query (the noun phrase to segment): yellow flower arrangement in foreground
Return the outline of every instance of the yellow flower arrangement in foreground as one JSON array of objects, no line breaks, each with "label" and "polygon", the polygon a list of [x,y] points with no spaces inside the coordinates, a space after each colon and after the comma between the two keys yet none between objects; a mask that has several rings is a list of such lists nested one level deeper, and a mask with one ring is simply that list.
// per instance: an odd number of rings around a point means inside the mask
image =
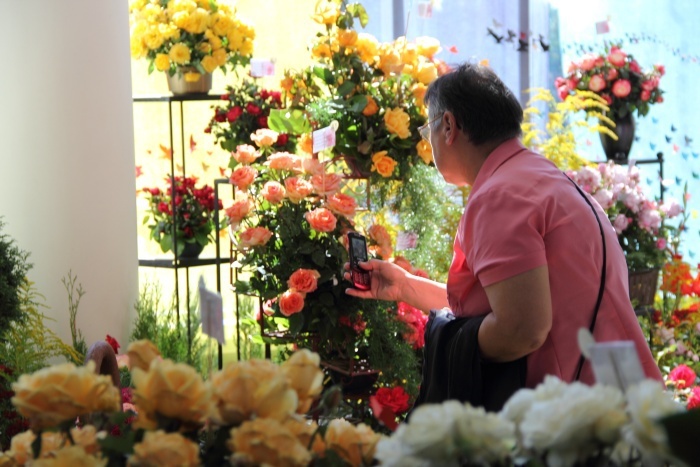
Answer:
[{"label": "yellow flower arrangement in foreground", "polygon": [[214,72],[218,68],[226,69],[226,65],[246,64],[252,54],[255,35],[253,27],[237,17],[235,9],[219,0],[132,0],[130,4],[131,46],[131,54],[134,59],[146,58],[149,62],[149,73],[155,69],[172,75],[186,67],[185,80],[196,82],[201,74]]}]

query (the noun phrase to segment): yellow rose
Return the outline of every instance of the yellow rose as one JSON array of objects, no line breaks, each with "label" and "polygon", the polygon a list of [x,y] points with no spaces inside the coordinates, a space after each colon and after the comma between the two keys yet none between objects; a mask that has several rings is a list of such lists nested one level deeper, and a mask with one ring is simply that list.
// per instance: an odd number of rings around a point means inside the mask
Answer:
[{"label": "yellow rose", "polygon": [[163,45],[164,41],[163,36],[159,32],[157,28],[150,28],[143,34],[142,38],[143,42],[147,48],[151,50],[155,50],[159,48]]},{"label": "yellow rose", "polygon": [[64,421],[75,420],[78,416],[96,412],[112,412],[120,410],[121,406],[120,390],[113,385],[110,376],[96,374],[94,361],[90,361],[87,365],[78,367],[71,363],[57,365],[43,369],[29,375],[22,375],[17,382],[12,385],[15,395],[11,400],[19,413],[29,420],[31,427],[36,430],[55,427]]},{"label": "yellow rose", "polygon": [[155,428],[159,416],[178,420],[184,423],[183,429],[197,428],[206,421],[212,410],[211,399],[211,391],[194,368],[182,363],[175,363],[170,360],[153,361],[147,372],[135,367],[132,372],[132,377],[135,387],[133,395],[138,414],[136,423],[138,427],[149,428]]},{"label": "yellow rose", "polygon": [[[222,48],[222,42],[220,38],[220,37],[213,33],[211,29],[208,29],[205,33],[205,38],[208,40],[212,47],[212,50],[216,50]],[[222,37],[224,37],[228,34],[223,34]]]},{"label": "yellow rose", "polygon": [[182,28],[186,31],[192,34],[202,34],[208,28],[209,20],[209,13],[205,10],[201,8],[198,8],[188,16],[185,26]]},{"label": "yellow rose", "polygon": [[180,11],[188,13],[194,11],[197,7],[196,1],[192,0],[170,0],[167,6],[169,13],[171,16]]},{"label": "yellow rose", "polygon": [[51,458],[38,459],[30,464],[34,467],[103,467],[107,465],[108,460],[94,457],[86,453],[82,447],[78,446],[71,446],[56,451]]},{"label": "yellow rose", "polygon": [[371,65],[376,61],[379,45],[377,39],[370,34],[364,33],[360,33],[355,44],[355,48],[362,61]]},{"label": "yellow rose", "polygon": [[208,55],[201,60],[201,64],[207,73],[213,73],[216,69],[218,66],[216,59],[212,56]]},{"label": "yellow rose", "polygon": [[428,85],[438,77],[437,67],[431,62],[423,60],[421,60],[413,71],[414,78],[424,85]]},{"label": "yellow rose", "polygon": [[427,86],[422,83],[417,83],[412,86],[411,91],[415,99],[418,106],[423,106],[424,102],[424,97],[427,90]]},{"label": "yellow rose", "polygon": [[381,439],[381,435],[373,432],[371,428],[362,423],[356,426],[343,419],[334,419],[329,424],[324,438],[327,448],[333,450],[342,458],[354,466],[363,465],[370,465],[373,459],[377,443]]},{"label": "yellow rose", "polygon": [[235,28],[235,24],[232,18],[218,11],[210,16],[209,23],[211,29],[213,33],[217,36],[226,36]]},{"label": "yellow rose", "polygon": [[324,376],[323,372],[320,368],[320,358],[318,354],[305,349],[301,349],[296,352],[280,366],[282,373],[286,375],[292,387],[297,393],[299,401],[299,405],[297,409],[297,413],[306,413],[310,408],[312,403],[320,394],[323,388],[323,380]]},{"label": "yellow rose", "polygon": [[147,53],[147,48],[145,47],[141,38],[132,36],[130,40],[130,49],[131,57],[135,59],[139,59],[145,57]]},{"label": "yellow rose", "polygon": [[386,178],[391,176],[397,164],[397,162],[393,159],[387,155],[387,151],[380,151],[373,154],[372,159],[373,164],[371,170],[376,171],[382,176]]},{"label": "yellow rose", "polygon": [[338,41],[340,45],[344,47],[352,47],[356,43],[358,38],[358,34],[355,30],[351,29],[339,29],[337,35]]},{"label": "yellow rose", "polygon": [[210,43],[208,42],[200,42],[200,43],[196,45],[196,50],[204,54],[208,54],[212,51],[212,47]]},{"label": "yellow rose", "polygon": [[169,53],[169,57],[171,61],[177,64],[183,65],[189,62],[191,57],[191,52],[187,45],[181,43],[177,43],[172,46]]},{"label": "yellow rose", "polygon": [[432,37],[417,37],[416,40],[416,45],[418,54],[428,58],[432,58],[440,49],[440,44],[438,40]]},{"label": "yellow rose", "polygon": [[246,39],[243,43],[240,49],[240,54],[244,56],[248,56],[252,55],[253,51],[253,41],[249,39]]},{"label": "yellow rose", "polygon": [[328,43],[322,42],[317,42],[312,48],[312,55],[317,58],[330,58],[332,54],[331,53],[331,49]]},{"label": "yellow rose", "polygon": [[310,452],[303,446],[295,435],[276,420],[263,418],[258,418],[251,421],[246,421],[239,427],[231,430],[231,437],[228,444],[234,454],[232,460],[244,461],[244,464],[280,466],[308,466],[312,459]]},{"label": "yellow rose", "polygon": [[212,54],[213,59],[214,59],[217,66],[222,66],[227,62],[228,56],[226,50],[222,48],[218,48],[213,51]]},{"label": "yellow rose", "polygon": [[373,97],[368,95],[366,96],[367,100],[367,104],[363,110],[362,114],[368,117],[373,115],[376,114],[379,109],[379,108],[376,102],[373,98]]},{"label": "yellow rose", "polygon": [[199,457],[199,445],[177,433],[167,433],[161,430],[155,431],[147,431],[141,443],[134,444],[134,454],[129,458],[128,466],[133,467],[144,466],[142,467],[159,466],[197,466],[201,465]]},{"label": "yellow rose", "polygon": [[297,415],[293,415],[285,419],[282,424],[284,427],[294,434],[303,446],[308,447],[310,444],[313,436],[313,443],[311,446],[311,451],[319,457],[324,457],[325,455],[326,446],[321,434],[317,432],[318,426],[316,422],[312,420],[308,420],[301,416]]},{"label": "yellow rose", "polygon": [[418,57],[418,53],[416,45],[411,43],[406,43],[403,47],[397,48],[400,52],[402,62],[406,64],[413,64],[417,61]]},{"label": "yellow rose", "polygon": [[245,40],[245,36],[241,32],[241,31],[236,29],[232,31],[227,35],[228,43],[228,49],[232,51],[239,51],[243,44]]},{"label": "yellow rose", "polygon": [[338,5],[330,1],[326,0],[322,0],[317,3],[315,9],[314,15],[312,15],[312,19],[316,22],[320,24],[329,25],[334,25],[340,13]]},{"label": "yellow rose", "polygon": [[[37,436],[30,430],[14,435],[10,443],[10,449],[5,453],[17,463],[12,465],[23,465],[34,459],[32,448],[31,446]],[[62,448],[66,443],[63,434],[59,432],[43,431],[42,435],[41,450],[38,458],[50,457],[54,452]]]},{"label": "yellow rose", "polygon": [[384,48],[380,49],[378,66],[385,75],[389,75],[393,73],[400,73],[403,67],[399,53],[390,48]]},{"label": "yellow rose", "polygon": [[155,66],[158,71],[166,71],[170,69],[170,60],[168,55],[166,54],[162,54],[158,53],[154,61]]},{"label": "yellow rose", "polygon": [[211,377],[211,383],[213,390],[213,402],[218,410],[214,420],[223,425],[236,424],[254,417],[283,419],[296,411],[298,403],[298,397],[285,375],[281,371],[278,366],[267,360],[253,359],[248,361],[232,362]]},{"label": "yellow rose", "polygon": [[419,156],[426,164],[430,164],[433,160],[432,149],[430,143],[422,139],[416,146],[417,152]]},{"label": "yellow rose", "polygon": [[130,343],[127,349],[127,354],[129,358],[131,369],[138,368],[147,371],[152,361],[161,357],[161,355],[156,346],[149,340],[138,340]]},{"label": "yellow rose", "polygon": [[403,109],[399,108],[390,109],[385,112],[384,119],[385,126],[390,133],[398,136],[399,138],[404,139],[410,137],[411,133],[409,128],[410,122],[410,117]]}]

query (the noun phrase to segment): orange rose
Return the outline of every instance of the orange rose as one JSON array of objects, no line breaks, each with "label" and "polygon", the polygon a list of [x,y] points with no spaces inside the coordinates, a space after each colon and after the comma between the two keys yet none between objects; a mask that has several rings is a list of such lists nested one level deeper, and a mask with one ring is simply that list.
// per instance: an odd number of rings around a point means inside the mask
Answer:
[{"label": "orange rose", "polygon": [[354,45],[357,41],[358,35],[356,31],[352,29],[339,29],[337,34],[337,38],[340,45],[344,47],[350,47]]},{"label": "orange rose", "polygon": [[225,210],[226,215],[229,217],[232,222],[237,224],[247,216],[251,211],[253,207],[253,203],[251,199],[246,197],[234,201],[232,205]]},{"label": "orange rose", "polygon": [[311,133],[302,134],[298,140],[298,146],[299,150],[308,154],[312,154],[313,146],[312,136]]},{"label": "orange rose", "polygon": [[325,208],[318,208],[305,214],[305,218],[310,225],[312,229],[321,232],[332,232],[336,227],[337,220],[331,211]]},{"label": "orange rose", "polygon": [[422,139],[416,146],[416,149],[419,156],[426,164],[430,164],[433,160],[432,149],[430,143]]},{"label": "orange rose", "polygon": [[249,145],[238,145],[235,152],[232,152],[232,155],[236,161],[242,164],[249,164],[255,161],[261,155],[253,146]]},{"label": "orange rose", "polygon": [[373,35],[366,33],[360,33],[355,44],[355,48],[362,61],[370,65],[374,63],[377,58],[379,45],[377,39]]},{"label": "orange rose", "polygon": [[438,52],[440,51],[440,44],[438,40],[431,37],[424,36],[416,38],[417,53],[425,57],[430,58]]},{"label": "orange rose", "polygon": [[257,170],[249,166],[240,166],[235,169],[232,174],[230,178],[231,183],[235,186],[242,191],[246,191],[250,185],[254,181],[258,174]]},{"label": "orange rose", "polygon": [[384,122],[387,129],[390,133],[398,136],[399,138],[404,139],[408,138],[411,134],[409,126],[410,124],[410,116],[402,109],[397,107],[397,108],[387,110],[384,115]]},{"label": "orange rose", "polygon": [[310,181],[316,193],[320,195],[329,195],[337,192],[343,179],[340,175],[333,173],[321,173],[313,176]]},{"label": "orange rose", "polygon": [[311,293],[317,289],[317,281],[321,274],[317,271],[312,269],[297,269],[290,277],[287,283],[289,288],[304,293]]},{"label": "orange rose", "polygon": [[251,227],[239,234],[241,246],[246,247],[250,247],[264,245],[269,241],[273,234],[271,231],[263,227]]},{"label": "orange rose", "polygon": [[303,309],[304,305],[304,296],[302,293],[292,290],[288,290],[282,294],[279,298],[279,302],[280,310],[283,315],[288,317],[294,314],[298,313]]},{"label": "orange rose", "polygon": [[301,200],[308,196],[313,190],[311,183],[306,180],[299,178],[295,177],[291,177],[286,179],[284,183],[287,193],[287,197],[293,202],[297,203]]},{"label": "orange rose", "polygon": [[350,218],[354,216],[357,206],[356,200],[351,196],[340,193],[336,193],[328,197],[327,201],[329,209],[334,213]]},{"label": "orange rose", "polygon": [[362,114],[368,117],[373,115],[376,114],[379,109],[379,108],[376,102],[372,97],[368,95],[367,98],[367,104],[363,110]]},{"label": "orange rose", "polygon": [[380,151],[373,154],[372,159],[373,164],[371,170],[378,172],[382,176],[386,178],[391,176],[397,164],[397,162],[393,159],[387,155],[387,151]]},{"label": "orange rose", "polygon": [[272,130],[264,128],[265,129],[259,129],[254,133],[250,136],[252,141],[255,142],[258,147],[263,148],[272,146],[277,141],[279,134]]},{"label": "orange rose", "polygon": [[427,86],[421,83],[417,83],[412,86],[411,91],[419,107],[424,105],[424,97],[427,90]]},{"label": "orange rose", "polygon": [[436,65],[429,61],[420,60],[413,74],[414,78],[424,85],[428,85],[438,77],[438,71]]},{"label": "orange rose", "polygon": [[265,183],[262,192],[262,196],[268,201],[273,204],[278,204],[284,199],[285,195],[285,188],[279,182],[273,181],[269,181]]},{"label": "orange rose", "polygon": [[298,164],[298,156],[291,154],[287,152],[278,152],[270,155],[265,163],[270,169],[283,170],[287,170],[292,171]]},{"label": "orange rose", "polygon": [[368,228],[368,234],[372,240],[373,240],[378,244],[392,244],[392,239],[388,232],[384,226],[378,224],[374,224]]}]

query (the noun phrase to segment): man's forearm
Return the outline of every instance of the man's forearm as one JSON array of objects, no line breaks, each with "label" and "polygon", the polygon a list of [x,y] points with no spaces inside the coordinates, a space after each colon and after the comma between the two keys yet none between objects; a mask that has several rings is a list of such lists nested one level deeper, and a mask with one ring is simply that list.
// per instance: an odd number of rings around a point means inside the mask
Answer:
[{"label": "man's forearm", "polygon": [[416,308],[420,309],[426,314],[432,309],[438,309],[449,306],[447,298],[446,285],[439,282],[413,275],[407,274],[406,281],[402,289],[403,295],[401,300]]}]

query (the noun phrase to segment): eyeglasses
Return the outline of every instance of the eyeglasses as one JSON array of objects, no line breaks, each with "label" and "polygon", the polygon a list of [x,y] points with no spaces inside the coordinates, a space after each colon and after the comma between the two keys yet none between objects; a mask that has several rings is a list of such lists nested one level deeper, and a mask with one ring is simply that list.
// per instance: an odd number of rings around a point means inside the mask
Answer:
[{"label": "eyeglasses", "polygon": [[418,128],[419,133],[420,135],[424,140],[429,142],[431,131],[430,125],[436,121],[440,119],[441,119],[444,114],[444,112],[437,117]]}]

